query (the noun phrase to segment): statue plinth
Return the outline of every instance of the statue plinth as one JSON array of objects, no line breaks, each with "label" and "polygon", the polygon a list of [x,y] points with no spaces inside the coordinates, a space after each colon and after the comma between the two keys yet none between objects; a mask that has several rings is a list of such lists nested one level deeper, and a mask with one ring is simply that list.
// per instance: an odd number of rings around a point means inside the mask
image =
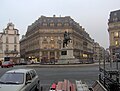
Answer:
[{"label": "statue plinth", "polygon": [[77,63],[79,60],[77,62],[73,54],[73,49],[63,48],[61,50],[61,54],[59,59],[58,64],[64,64],[73,63]]},{"label": "statue plinth", "polygon": [[61,54],[60,59],[74,59],[75,57],[73,55],[73,49],[70,49],[64,48],[62,49],[61,50]]}]

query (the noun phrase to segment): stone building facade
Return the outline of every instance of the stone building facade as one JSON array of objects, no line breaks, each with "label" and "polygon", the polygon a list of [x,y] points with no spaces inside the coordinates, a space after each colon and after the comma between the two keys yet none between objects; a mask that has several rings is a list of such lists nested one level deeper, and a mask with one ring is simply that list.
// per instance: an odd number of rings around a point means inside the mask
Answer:
[{"label": "stone building facade", "polygon": [[72,52],[71,54],[74,59],[89,60],[93,58],[93,42],[94,42],[89,35],[82,26],[81,26],[76,22],[69,16],[61,17],[57,17],[54,15],[55,16],[51,17],[42,16],[37,20],[29,26],[28,27],[26,34],[24,35],[20,41],[20,47],[21,57],[26,59],[27,60],[32,59],[40,61],[44,59],[44,61],[49,62],[52,60],[57,61],[55,60],[59,60],[61,55],[61,51],[65,48],[63,48],[63,43],[64,35],[65,31],[69,32],[71,40],[69,44],[68,45],[67,50],[72,50]]},{"label": "stone building facade", "polygon": [[118,10],[110,12],[110,15],[108,23],[108,28],[109,36],[110,46],[109,47],[112,61],[113,60],[115,60],[116,56],[115,58],[116,53],[120,53],[120,10]]},{"label": "stone building facade", "polygon": [[11,60],[16,61],[17,61],[20,56],[20,52],[19,37],[19,30],[14,28],[14,24],[12,23],[8,23],[6,28],[2,30],[4,31],[0,33],[0,58],[3,59],[6,57],[10,57]]},{"label": "stone building facade", "polygon": [[95,61],[99,61],[100,59],[100,47],[99,43],[95,42],[94,45],[94,57],[93,57]]},{"label": "stone building facade", "polygon": [[101,60],[104,60],[104,58],[106,51],[104,48],[99,45],[99,43],[95,42],[94,43],[94,54],[93,58],[95,62],[97,62]]}]

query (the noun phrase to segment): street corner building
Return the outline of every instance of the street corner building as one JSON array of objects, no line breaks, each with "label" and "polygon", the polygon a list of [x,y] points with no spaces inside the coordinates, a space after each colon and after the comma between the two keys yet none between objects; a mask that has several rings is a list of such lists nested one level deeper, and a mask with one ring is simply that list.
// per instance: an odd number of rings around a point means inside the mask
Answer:
[{"label": "street corner building", "polygon": [[19,62],[20,55],[20,51],[19,38],[19,30],[15,28],[14,24],[11,22],[10,21],[7,25],[7,26],[4,30],[3,28],[3,32],[0,32],[0,61],[13,61],[15,63]]},{"label": "street corner building", "polygon": [[[61,17],[62,16],[57,17],[54,15],[55,16],[51,17],[42,16],[28,27],[26,34],[22,36],[22,38],[20,41],[20,49],[21,57],[27,60],[34,60],[35,62],[39,61],[40,62],[56,62],[60,61],[61,56],[64,49],[70,50],[71,51],[66,54],[68,56],[67,60],[69,60],[73,59],[73,61],[79,59],[79,61],[86,62],[93,59],[93,47],[94,41],[85,30],[85,29],[76,22],[69,16]],[[63,48],[63,44],[64,36],[65,31],[69,33],[71,39],[66,48]]]},{"label": "street corner building", "polygon": [[111,59],[114,61],[116,57],[116,54],[119,53],[120,53],[120,10],[118,10],[110,12],[110,16],[108,22],[108,26],[109,38],[110,44],[109,48],[111,56]]}]

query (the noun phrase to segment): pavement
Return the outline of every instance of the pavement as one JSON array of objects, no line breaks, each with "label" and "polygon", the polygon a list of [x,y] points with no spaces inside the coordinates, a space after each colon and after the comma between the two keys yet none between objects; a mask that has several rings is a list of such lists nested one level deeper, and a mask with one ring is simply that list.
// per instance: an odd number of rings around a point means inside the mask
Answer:
[{"label": "pavement", "polygon": [[36,67],[41,68],[61,68],[65,67],[63,68],[72,67],[77,67],[86,66],[90,66],[99,65],[99,63],[93,63],[91,64],[34,64],[26,65],[26,67],[31,67],[35,68],[33,67],[38,68]]}]

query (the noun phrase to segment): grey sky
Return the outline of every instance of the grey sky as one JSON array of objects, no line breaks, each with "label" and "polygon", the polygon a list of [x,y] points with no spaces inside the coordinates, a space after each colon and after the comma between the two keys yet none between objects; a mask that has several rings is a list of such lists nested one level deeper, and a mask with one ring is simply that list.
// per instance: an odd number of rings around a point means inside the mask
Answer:
[{"label": "grey sky", "polygon": [[120,9],[120,0],[0,0],[0,29],[1,33],[3,28],[4,29],[9,21],[9,20],[15,24],[15,27],[19,29],[20,31],[20,35],[22,35],[26,33],[28,25],[30,25],[42,15],[47,16],[53,16],[54,14],[57,16],[70,16],[83,27],[84,27],[87,32],[89,33],[92,38],[102,46],[106,48],[109,47],[109,38],[107,30],[108,26],[109,25],[107,25],[110,12],[116,10]]}]

